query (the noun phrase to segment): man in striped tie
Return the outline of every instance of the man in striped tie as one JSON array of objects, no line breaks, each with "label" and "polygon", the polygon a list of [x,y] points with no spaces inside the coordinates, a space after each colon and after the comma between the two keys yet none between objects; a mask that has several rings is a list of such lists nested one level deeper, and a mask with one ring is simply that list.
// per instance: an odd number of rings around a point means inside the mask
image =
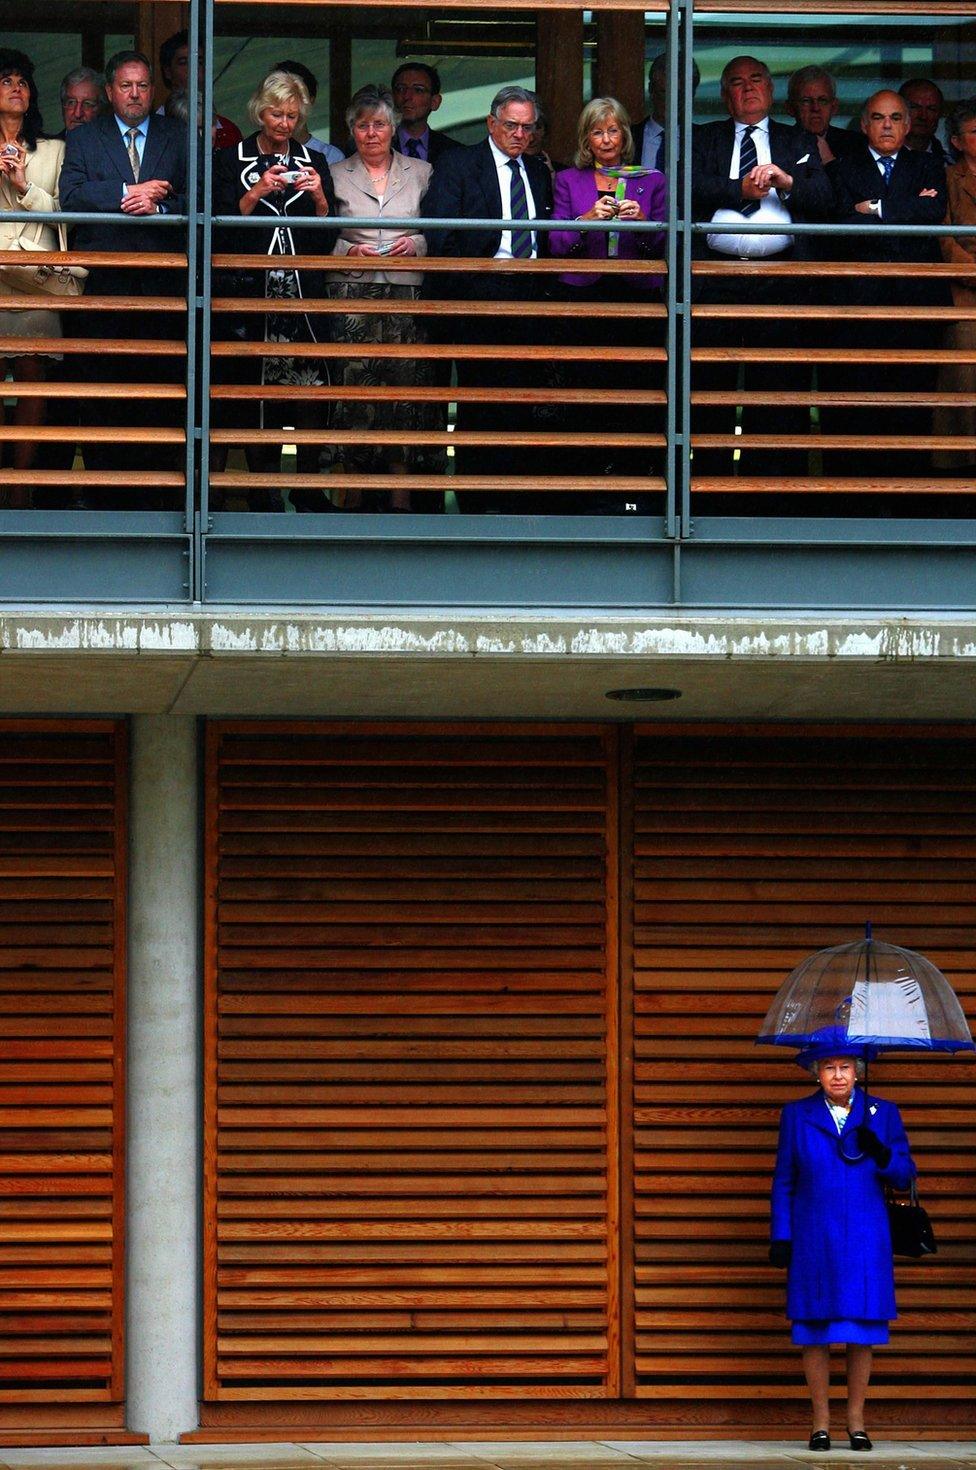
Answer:
[{"label": "man in striped tie", "polygon": [[[120,212],[141,220],[163,213],[185,214],[187,126],[152,112],[154,81],[150,60],[138,51],[123,51],[110,58],[105,69],[106,113],[68,133],[60,184],[60,209],[105,215],[104,222],[77,224],[71,242],[77,250],[128,253],[133,266],[93,265],[87,284],[87,296],[172,296],[172,309],[127,313],[86,310],[71,314],[79,337],[106,338],[106,350],[85,354],[78,367],[89,381],[132,383],[184,380],[185,360],[168,354],[116,355],[110,349],[116,337],[186,341],[185,275],[177,271],[139,265],[142,253],[185,250],[185,230],[157,230],[146,224],[119,225]],[[82,422],[95,427],[139,427],[145,430],[141,442],[90,443],[84,447],[86,469],[132,471],[132,483],[125,488],[107,487],[91,491],[86,498],[93,508],[172,508],[172,492],[152,490],[152,471],[177,463],[177,449],[160,443],[154,429],[178,425],[181,410],[177,399],[90,398],[82,404]]]},{"label": "man in striped tie", "polygon": [[[791,222],[824,222],[830,217],[834,197],[814,138],[804,130],[785,126],[771,118],[774,87],[768,66],[753,56],[736,56],[722,72],[721,90],[730,118],[694,130],[692,183],[694,219],[723,227],[698,238],[696,253],[715,260],[780,261],[808,254],[801,238],[788,233]],[[806,473],[808,459],[802,442],[810,427],[809,410],[777,402],[784,389],[802,390],[806,383],[802,364],[747,360],[741,371],[745,390],[741,413],[742,448],[735,451],[740,473],[778,476]],[[739,348],[780,348],[795,345],[790,309],[801,299],[799,280],[743,270],[705,278],[698,301],[739,307],[737,317],[699,320],[693,334],[694,345]],[[692,388],[730,392],[739,381],[739,365],[733,361],[698,366]],[[699,409],[692,433],[732,435],[736,430],[736,403]],[[735,470],[732,445],[720,448],[697,448],[692,473],[727,475]],[[789,448],[759,449],[749,446],[749,434],[772,433],[795,438]],[[775,227],[765,234],[738,233],[737,226],[748,223]],[[752,306],[783,308],[775,317],[751,312]],[[774,510],[772,498],[766,495],[766,510]]]},{"label": "man in striped tie", "polygon": [[[551,176],[541,159],[525,155],[539,114],[535,93],[518,86],[506,86],[495,95],[487,121],[487,138],[473,147],[452,149],[439,160],[421,209],[425,218],[499,219],[498,229],[433,228],[426,231],[430,255],[505,261],[533,260],[546,249],[541,233],[528,228],[529,220],[549,218],[552,202]],[[540,364],[531,351],[545,342],[544,319],[533,317],[529,304],[539,298],[545,278],[529,269],[483,269],[454,274],[427,274],[427,291],[449,298],[498,303],[498,311],[454,319],[455,340],[461,345],[490,344],[511,348],[504,358],[458,357],[457,364],[458,387],[499,389],[498,402],[459,402],[458,430],[491,430],[506,436],[509,441],[481,447],[458,447],[456,463],[460,473],[489,474],[499,478],[531,473],[533,452],[511,441],[520,431],[532,427],[532,411],[519,390],[537,385]],[[525,493],[461,492],[457,496],[463,511],[524,511],[553,506]]]}]

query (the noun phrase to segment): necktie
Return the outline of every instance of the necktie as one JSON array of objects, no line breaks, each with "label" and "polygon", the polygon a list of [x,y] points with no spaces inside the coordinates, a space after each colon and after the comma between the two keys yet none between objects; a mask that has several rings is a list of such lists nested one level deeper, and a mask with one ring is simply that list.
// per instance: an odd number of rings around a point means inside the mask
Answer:
[{"label": "necktie", "polygon": [[665,133],[662,131],[659,137],[658,146],[653,167],[657,170],[663,173],[665,166],[665,160],[666,142]]},{"label": "necktie", "polygon": [[139,153],[136,145],[137,129],[131,128],[126,131],[125,136],[127,151],[135,183],[139,182],[140,164]]},{"label": "necktie", "polygon": [[[740,182],[758,163],[757,151],[753,136],[754,127],[750,126],[744,130],[740,145],[739,176]],[[749,200],[742,203],[740,213],[744,216],[748,217],[756,213],[760,207],[760,200]]]},{"label": "necktie", "polygon": [[882,156],[879,160],[883,171],[885,187],[889,186],[894,166],[894,158],[890,156]]},{"label": "necktie", "polygon": [[406,147],[406,152],[408,156],[416,159],[420,159],[420,145],[417,139],[410,138],[407,142]]},{"label": "necktie", "polygon": [[[529,219],[526,194],[518,160],[510,159],[507,166],[512,172],[510,203],[511,217],[513,221]],[[514,258],[529,258],[532,254],[532,243],[531,232],[527,230],[512,230],[512,254]]]}]

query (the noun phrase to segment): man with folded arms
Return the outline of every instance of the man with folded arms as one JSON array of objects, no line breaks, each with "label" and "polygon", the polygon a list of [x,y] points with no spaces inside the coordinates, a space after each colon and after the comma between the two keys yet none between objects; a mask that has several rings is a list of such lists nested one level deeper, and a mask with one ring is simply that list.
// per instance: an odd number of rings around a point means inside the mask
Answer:
[{"label": "man with folded arms", "polygon": [[[167,212],[183,214],[186,207],[186,129],[173,120],[152,113],[153,77],[149,60],[138,52],[118,52],[106,65],[107,113],[68,134],[60,185],[61,210],[105,214],[105,223],[76,225],[71,242],[75,250],[145,253],[186,249],[184,232],[118,223],[119,213],[140,219]],[[170,447],[153,442],[153,428],[178,424],[182,415],[178,401],[95,398],[83,404],[83,422],[95,426],[146,425],[143,443],[84,445],[85,467],[105,470],[128,469],[140,489],[138,503],[130,489],[88,492],[88,503],[99,508],[142,508],[174,501],[145,490],[144,472],[177,465],[179,457]],[[141,311],[130,316],[116,311],[79,313],[79,335],[108,338],[135,335],[143,339],[186,340],[183,299],[175,299],[175,311]],[[186,277],[178,271],[97,265],[90,272],[86,295],[183,297]],[[112,355],[110,347],[106,353],[90,353],[79,366],[91,381],[183,381],[185,364],[178,358],[162,356]]]}]

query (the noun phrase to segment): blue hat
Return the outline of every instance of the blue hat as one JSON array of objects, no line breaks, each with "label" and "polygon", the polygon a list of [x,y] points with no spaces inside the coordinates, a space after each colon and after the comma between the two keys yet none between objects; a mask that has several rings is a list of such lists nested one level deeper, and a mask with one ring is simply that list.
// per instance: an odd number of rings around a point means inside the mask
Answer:
[{"label": "blue hat", "polygon": [[869,1049],[862,1043],[852,1043],[845,1029],[837,1026],[820,1030],[811,1037],[808,1044],[797,1054],[795,1061],[801,1068],[808,1069],[814,1063],[830,1057],[851,1057],[855,1059],[864,1058]]}]

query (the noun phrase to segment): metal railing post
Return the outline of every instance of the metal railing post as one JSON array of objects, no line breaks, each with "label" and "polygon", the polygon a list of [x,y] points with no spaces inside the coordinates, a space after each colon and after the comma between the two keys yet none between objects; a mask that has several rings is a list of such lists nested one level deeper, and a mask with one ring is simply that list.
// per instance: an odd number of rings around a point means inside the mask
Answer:
[{"label": "metal railing post", "polygon": [[187,533],[191,537],[190,600],[198,600],[199,557],[198,552],[199,531],[196,509],[196,482],[199,457],[196,402],[197,360],[199,333],[198,267],[199,249],[199,175],[201,130],[197,124],[199,112],[199,0],[191,0],[189,18],[188,89],[187,187],[186,364],[185,460],[186,470],[185,516]]},{"label": "metal railing post", "polygon": [[680,365],[680,419],[682,427],[680,466],[680,536],[687,537],[690,527],[691,424],[692,280],[691,272],[692,220],[692,139],[694,92],[693,84],[694,0],[676,0],[681,22],[682,62],[684,80],[681,115],[681,135],[683,142],[680,164],[680,223],[680,295],[682,327]]},{"label": "metal railing post", "polygon": [[678,370],[681,337],[679,320],[678,237],[680,206],[674,186],[675,165],[680,157],[678,112],[679,36],[674,6],[668,9],[666,25],[667,114],[665,120],[665,173],[669,183],[665,255],[667,268],[665,284],[666,324],[665,342],[666,346],[665,382],[666,406],[665,432],[666,536],[676,537],[678,526],[678,500],[680,493],[680,479],[678,447],[681,437],[677,400]]},{"label": "metal railing post", "polygon": [[[198,569],[199,579],[198,600],[206,601],[206,563],[207,535],[210,524],[209,492],[210,480],[210,403],[212,322],[213,188],[212,149],[206,146],[203,151],[200,282],[201,311],[199,393],[200,491]],[[203,50],[204,76],[203,100],[205,129],[208,133],[213,112],[214,18],[214,0],[203,0],[204,44]]]}]

